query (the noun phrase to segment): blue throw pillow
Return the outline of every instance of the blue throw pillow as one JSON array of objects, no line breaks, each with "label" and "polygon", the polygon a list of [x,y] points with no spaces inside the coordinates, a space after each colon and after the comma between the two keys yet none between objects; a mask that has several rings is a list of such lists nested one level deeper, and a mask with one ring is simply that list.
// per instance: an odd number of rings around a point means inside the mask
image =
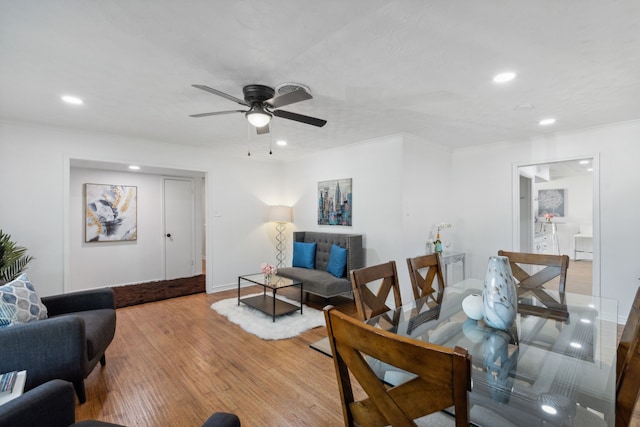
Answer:
[{"label": "blue throw pillow", "polygon": [[327,271],[336,277],[340,278],[344,277],[347,260],[347,249],[341,247],[333,243],[330,252],[329,260],[327,266]]},{"label": "blue throw pillow", "polygon": [[315,264],[316,242],[310,243],[294,242],[293,251],[293,255],[292,266],[310,269],[315,269]]}]

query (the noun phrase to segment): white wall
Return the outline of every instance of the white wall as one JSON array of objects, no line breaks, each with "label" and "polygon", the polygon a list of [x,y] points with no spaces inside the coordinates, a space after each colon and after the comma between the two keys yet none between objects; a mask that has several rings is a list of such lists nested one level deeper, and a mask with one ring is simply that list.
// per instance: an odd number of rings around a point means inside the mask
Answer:
[{"label": "white wall", "polygon": [[[468,276],[484,277],[488,257],[501,249],[511,249],[513,238],[513,166],[599,155],[600,222],[594,221],[594,234],[601,233],[600,271],[594,268],[603,296],[618,299],[620,317],[626,317],[640,277],[637,246],[640,239],[636,218],[640,205],[637,190],[640,180],[640,170],[635,163],[640,156],[640,123],[636,122],[552,136],[526,142],[493,144],[450,151],[401,134],[324,152],[287,164],[242,158],[220,158],[214,151],[195,147],[190,149],[154,141],[0,121],[0,226],[37,258],[28,271],[44,296],[61,292],[70,279],[69,263],[71,239],[69,204],[69,158],[110,161],[206,172],[207,226],[207,291],[233,287],[238,275],[255,271],[261,262],[275,257],[273,224],[265,224],[268,204],[288,204],[294,206],[294,225],[287,228],[288,258],[290,263],[292,229],[364,233],[368,265],[395,259],[400,267],[406,257],[423,252],[427,232],[441,221],[451,222],[455,228],[449,230],[455,249],[466,251]],[[318,227],[316,215],[317,182],[322,180],[353,177],[354,227]],[[408,283],[403,290],[403,298],[407,299]],[[405,268],[399,267],[399,273],[405,275]]]},{"label": "white wall", "polygon": [[[60,128],[2,121],[0,129],[0,227],[36,258],[27,272],[41,295],[51,295],[71,290],[71,262],[72,228],[79,226],[71,222],[70,201],[70,159],[81,159],[198,171],[206,173],[207,223],[209,230],[206,240],[207,250],[207,291],[234,286],[238,275],[258,270],[260,263],[273,251],[265,221],[268,204],[274,203],[282,198],[282,179],[278,163],[243,157],[235,158],[222,158],[212,150],[195,147],[189,149],[161,142],[106,134],[88,133]],[[143,280],[154,280],[158,277],[152,273],[149,277],[136,276]],[[79,267],[87,270],[94,269],[93,264]],[[214,209],[221,212],[221,216],[213,217]],[[85,286],[74,282],[73,288]]]},{"label": "white wall", "polygon": [[[437,145],[418,140],[408,135],[395,135],[327,151],[287,164],[286,193],[293,208],[294,230],[363,234],[367,266],[395,260],[400,278],[403,302],[412,298],[405,258],[425,254],[425,244],[430,232],[436,224],[446,219],[451,195],[449,189],[451,156],[449,150]],[[317,182],[340,178],[353,178],[353,223],[351,227],[317,225]],[[288,235],[288,261],[291,262],[291,229]]]},{"label": "white wall", "polygon": [[[70,236],[70,291],[111,285],[135,283],[165,279],[163,246],[165,242],[163,228],[163,188],[164,176],[151,174],[120,172],[72,167],[70,175],[69,200]],[[131,185],[137,187],[137,221],[138,227],[137,240],[132,242],[85,242],[84,233],[84,185],[87,183]],[[201,195],[202,179],[195,177],[194,181],[195,207],[194,220],[196,224],[202,224]],[[195,261],[193,274],[201,274],[202,232],[201,227],[195,227]]]},{"label": "white wall", "polygon": [[457,216],[455,220],[460,222],[458,242],[467,250],[471,276],[484,277],[488,257],[495,254],[498,249],[511,249],[513,240],[512,185],[513,164],[540,163],[579,157],[590,157],[599,152],[599,178],[600,222],[594,221],[594,244],[599,228],[600,232],[600,271],[594,270],[594,280],[599,282],[602,296],[617,299],[619,316],[626,319],[635,292],[639,284],[640,268],[638,261],[638,243],[640,239],[640,228],[637,224],[637,213],[640,209],[640,198],[636,197],[640,183],[640,169],[636,164],[640,154],[640,121],[562,134],[520,143],[501,143],[455,150],[453,154],[453,177]]}]

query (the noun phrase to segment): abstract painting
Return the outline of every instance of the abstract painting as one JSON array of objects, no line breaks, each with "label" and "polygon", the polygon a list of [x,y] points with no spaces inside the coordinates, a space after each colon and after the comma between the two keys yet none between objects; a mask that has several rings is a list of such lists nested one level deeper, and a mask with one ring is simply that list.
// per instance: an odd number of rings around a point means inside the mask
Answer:
[{"label": "abstract painting", "polygon": [[565,217],[565,189],[547,189],[538,191],[538,216],[541,217],[547,214],[551,214],[555,217]]},{"label": "abstract painting", "polygon": [[91,184],[86,183],[85,188],[85,199],[86,203],[85,210],[85,242],[96,242],[133,241],[137,240],[137,187],[133,186],[117,185]]},{"label": "abstract painting", "polygon": [[318,182],[318,225],[331,225],[352,226],[352,178],[340,179]]}]

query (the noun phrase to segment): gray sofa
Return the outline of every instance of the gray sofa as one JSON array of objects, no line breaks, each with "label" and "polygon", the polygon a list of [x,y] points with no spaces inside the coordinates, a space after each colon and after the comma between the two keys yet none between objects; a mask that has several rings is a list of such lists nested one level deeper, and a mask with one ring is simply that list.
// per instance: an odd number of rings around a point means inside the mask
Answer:
[{"label": "gray sofa", "polygon": [[[277,274],[281,276],[302,281],[305,292],[324,297],[326,299],[339,295],[351,292],[352,290],[349,274],[351,270],[363,267],[365,263],[362,235],[354,234],[302,231],[293,232],[294,242],[316,243],[315,262],[315,269],[310,269],[298,267],[289,267],[279,268]],[[331,248],[333,244],[347,249],[347,263],[343,277],[339,278],[326,271],[329,259]]]},{"label": "gray sofa", "polygon": [[80,403],[84,403],[86,399],[84,380],[99,362],[105,366],[105,351],[115,336],[116,318],[114,291],[108,288],[45,297],[41,300],[47,308],[48,318],[0,329],[0,372],[27,370],[25,392],[54,379],[62,379],[73,383]]}]

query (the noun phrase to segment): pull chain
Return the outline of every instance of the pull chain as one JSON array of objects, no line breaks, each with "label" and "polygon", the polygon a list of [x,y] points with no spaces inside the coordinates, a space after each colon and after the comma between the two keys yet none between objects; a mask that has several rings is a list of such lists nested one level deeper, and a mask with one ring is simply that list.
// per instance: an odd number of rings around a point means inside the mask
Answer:
[{"label": "pull chain", "polygon": [[251,129],[251,125],[250,125],[247,120],[247,131],[248,129],[247,138],[247,144],[248,154],[247,154],[250,158],[251,154],[250,149]]}]

